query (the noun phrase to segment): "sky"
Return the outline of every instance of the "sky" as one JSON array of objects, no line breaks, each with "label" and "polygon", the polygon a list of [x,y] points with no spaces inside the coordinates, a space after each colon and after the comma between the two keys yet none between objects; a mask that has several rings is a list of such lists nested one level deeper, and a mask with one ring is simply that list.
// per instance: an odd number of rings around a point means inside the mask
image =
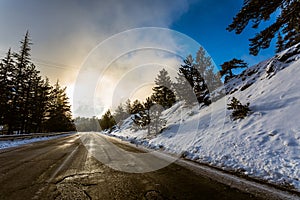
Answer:
[{"label": "sky", "polygon": [[[168,68],[171,75],[176,75],[175,68],[187,54],[195,55],[195,42],[204,47],[217,66],[235,57],[245,60],[250,66],[274,55],[274,48],[262,51],[257,57],[250,56],[248,50],[249,38],[254,37],[255,31],[248,27],[240,36],[226,30],[227,26],[241,7],[243,0],[154,0],[150,1],[144,0],[137,1],[131,0],[93,0],[89,1],[79,0],[52,1],[42,0],[0,0],[0,54],[2,58],[10,47],[14,51],[18,51],[20,41],[28,29],[33,43],[32,50],[32,60],[37,66],[43,76],[47,76],[53,84],[58,78],[62,86],[66,86],[75,116],[86,116],[101,115],[106,109],[114,107],[127,98],[140,98],[150,91],[157,72],[163,67]],[[145,27],[157,27],[157,29],[142,29]],[[136,51],[141,47],[145,49]]]}]

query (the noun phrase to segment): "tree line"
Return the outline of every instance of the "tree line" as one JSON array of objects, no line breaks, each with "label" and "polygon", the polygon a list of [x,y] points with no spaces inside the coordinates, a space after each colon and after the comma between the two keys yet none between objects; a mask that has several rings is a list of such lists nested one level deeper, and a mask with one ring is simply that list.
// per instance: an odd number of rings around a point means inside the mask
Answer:
[{"label": "tree line", "polygon": [[222,85],[221,75],[214,67],[212,60],[207,54],[203,47],[200,47],[194,59],[192,55],[186,57],[178,70],[177,76],[173,82],[167,70],[163,69],[159,71],[154,81],[155,85],[152,89],[152,94],[143,101],[135,100],[132,102],[128,99],[126,102],[122,103],[112,112],[111,110],[107,110],[105,114],[99,119],[99,123],[102,130],[110,130],[117,126],[122,124],[125,119],[131,119],[134,125],[132,129],[146,129],[149,135],[156,135],[161,131],[167,121],[162,118],[162,112],[172,106],[178,101],[183,101],[187,107],[197,104],[200,106],[207,106],[211,104],[213,100],[211,98],[210,93],[220,86]]},{"label": "tree line", "polygon": [[32,45],[28,31],[27,32],[24,38],[20,43],[20,48],[19,52],[12,52],[10,48],[6,55],[0,62],[0,121],[1,131],[6,134],[12,134],[16,133],[20,134],[27,133],[44,132],[67,131],[76,130],[72,119],[70,107],[67,95],[66,94],[66,88],[61,87],[58,81],[53,85],[50,84],[48,78],[42,78],[35,64],[31,61],[31,57],[30,53]]}]

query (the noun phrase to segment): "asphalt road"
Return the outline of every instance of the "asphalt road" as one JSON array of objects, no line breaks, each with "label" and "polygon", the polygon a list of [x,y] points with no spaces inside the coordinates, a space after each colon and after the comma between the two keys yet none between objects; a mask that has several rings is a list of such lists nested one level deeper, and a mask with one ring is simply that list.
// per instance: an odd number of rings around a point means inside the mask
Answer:
[{"label": "asphalt road", "polygon": [[[70,136],[32,144],[0,151],[0,199],[83,199],[122,199],[126,200],[135,199],[222,199],[256,199],[253,195],[242,192],[211,180],[175,163],[169,165],[161,169],[155,171],[144,173],[132,173],[120,171],[113,169],[115,164],[110,166],[121,152],[107,152],[104,147],[95,153],[102,155],[103,163],[96,159],[87,150],[78,134],[75,134]],[[140,154],[140,151],[132,147],[113,141],[113,143],[129,152],[134,152]],[[101,140],[99,145],[105,147],[108,138],[98,136]],[[129,169],[135,165],[126,165]],[[134,162],[130,158],[128,162]],[[145,166],[150,165],[147,162]],[[113,153],[114,156],[109,155]]]}]

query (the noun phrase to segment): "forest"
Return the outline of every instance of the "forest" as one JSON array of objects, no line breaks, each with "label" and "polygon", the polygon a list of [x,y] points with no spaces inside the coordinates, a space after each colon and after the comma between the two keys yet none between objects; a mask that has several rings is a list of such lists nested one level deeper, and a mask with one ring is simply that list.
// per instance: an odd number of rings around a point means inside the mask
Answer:
[{"label": "forest", "polygon": [[12,52],[10,48],[5,57],[1,60],[0,67],[0,126],[1,134],[13,134],[36,133],[64,131],[75,131],[75,126],[72,117],[70,106],[66,92],[66,88],[61,87],[58,80],[53,86],[47,78],[43,78],[38,70],[36,65],[32,62],[30,53],[32,45],[28,31],[27,32],[24,38],[20,43],[20,48],[19,52]]}]

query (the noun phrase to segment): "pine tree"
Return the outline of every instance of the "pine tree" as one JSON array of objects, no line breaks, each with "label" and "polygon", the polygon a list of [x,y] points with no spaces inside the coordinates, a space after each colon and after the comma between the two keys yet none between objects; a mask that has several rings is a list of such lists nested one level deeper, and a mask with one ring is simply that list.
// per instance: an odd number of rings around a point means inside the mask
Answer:
[{"label": "pine tree", "polygon": [[166,122],[166,120],[162,119],[162,111],[165,109],[160,105],[156,104],[152,106],[149,111],[150,123],[148,124],[149,130],[148,134],[149,134],[153,133],[155,135],[159,134],[159,133],[164,126]]},{"label": "pine tree", "polygon": [[179,100],[184,101],[186,105],[190,106],[194,104],[197,100],[195,95],[193,89],[190,84],[186,79],[184,75],[180,73],[179,72],[177,77],[175,77],[176,81],[173,85],[174,90]]},{"label": "pine tree", "polygon": [[113,117],[110,110],[106,110],[108,111],[101,117],[100,122],[100,126],[102,129],[103,130],[111,130],[113,127],[114,126],[116,125],[116,122]]},{"label": "pine tree", "polygon": [[144,117],[145,115],[143,122],[144,120],[144,124],[147,125],[147,132],[149,136],[150,134],[151,128],[150,121],[151,123],[150,114],[150,109],[155,105],[154,102],[151,97],[147,97],[145,103],[144,101],[143,105],[145,109],[145,113]]},{"label": "pine tree", "polygon": [[10,49],[0,64],[0,125],[5,127],[5,128],[9,134],[16,133],[42,132],[47,131],[53,131],[54,127],[59,131],[68,130],[74,130],[74,126],[71,117],[70,107],[65,93],[65,89],[60,89],[57,82],[55,89],[57,93],[56,94],[50,85],[48,79],[44,80],[41,76],[35,65],[31,61],[30,56],[31,44],[28,31],[21,42],[19,53],[11,53]]},{"label": "pine tree", "polygon": [[124,109],[122,104],[121,104],[115,109],[114,114],[113,116],[117,124],[121,124],[123,121],[124,120],[129,117],[129,115]]},{"label": "pine tree", "polygon": [[202,48],[203,51],[199,51],[198,58],[198,64],[194,62],[194,60],[190,54],[184,61],[184,63],[179,69],[178,77],[176,78],[177,82],[177,83],[174,84],[174,89],[179,97],[179,98],[185,100],[186,105],[190,105],[194,102],[198,102],[200,104],[209,105],[211,102],[209,94],[209,90],[205,82],[204,77],[203,77],[198,69],[202,70],[203,75],[207,72],[205,70],[207,62],[206,60],[204,65],[203,63],[204,59],[201,60],[201,58],[199,58],[205,54],[201,55],[204,51]]},{"label": "pine tree", "polygon": [[133,103],[132,107],[132,111],[133,115],[132,114],[131,118],[135,124],[136,125],[140,128],[144,128],[149,122],[150,121],[149,116],[149,114],[147,108],[144,107],[144,105],[149,106],[147,103],[142,104],[139,100],[135,100]]},{"label": "pine tree", "polygon": [[202,47],[200,47],[196,54],[195,67],[199,72],[201,76],[204,80],[205,81],[205,85],[210,92],[214,91],[214,90],[222,85],[222,82],[220,76],[219,76],[215,73],[214,72],[214,66],[211,57],[207,55],[207,54],[204,48]]},{"label": "pine tree", "polygon": [[23,40],[21,42],[20,49],[19,53],[15,53],[14,55],[16,67],[16,70],[12,71],[13,83],[12,90],[13,88],[12,99],[12,109],[10,113],[8,124],[8,131],[11,135],[14,129],[20,133],[24,133],[26,118],[26,111],[25,109],[27,104],[27,100],[25,96],[25,82],[27,77],[26,70],[31,64],[30,53],[31,48],[30,45],[32,44],[30,40],[29,32],[27,31]]},{"label": "pine tree", "polygon": [[258,28],[261,23],[270,20],[272,14],[279,11],[279,14],[276,18],[275,22],[255,35],[255,37],[250,39],[250,54],[257,55],[261,49],[269,48],[270,44],[272,40],[278,32],[282,32],[284,35],[284,42],[285,40],[284,49],[285,49],[294,45],[300,42],[300,1],[298,0],[284,0],[268,1],[248,0],[244,0],[244,4],[238,14],[233,18],[233,22],[226,29],[230,31],[235,31],[236,34],[240,34],[246,27],[252,21],[252,28]]},{"label": "pine tree", "polygon": [[176,97],[173,91],[171,90],[172,82],[170,77],[165,69],[162,69],[159,73],[155,79],[155,82],[156,86],[152,88],[153,92],[152,96],[152,100],[158,104],[159,104],[165,108],[168,108],[172,106],[176,101]]},{"label": "pine tree", "polygon": [[139,100],[135,100],[132,105],[131,109],[131,113],[134,114],[140,113],[139,112],[144,110],[144,106],[142,104]]},{"label": "pine tree", "polygon": [[278,53],[284,50],[284,42],[281,34],[280,33],[279,31],[277,38],[276,47],[276,53]]},{"label": "pine tree", "polygon": [[129,115],[132,114],[133,114],[132,111],[132,107],[130,99],[126,99],[128,100],[125,102],[125,110]]},{"label": "pine tree", "polygon": [[244,119],[249,113],[251,110],[249,109],[249,105],[251,104],[247,103],[246,105],[241,104],[241,102],[237,99],[234,96],[231,100],[231,103],[227,104],[228,106],[227,110],[233,110],[231,114],[231,118],[234,120],[240,119]]},{"label": "pine tree", "polygon": [[74,122],[72,119],[70,106],[68,100],[68,98],[66,94],[66,88],[62,88],[60,87],[58,80],[50,92],[50,96],[49,103],[46,118],[45,124],[45,128],[46,130],[51,132],[64,131],[71,131],[75,130],[75,127]]},{"label": "pine tree", "polygon": [[176,83],[174,85],[174,89],[179,99],[185,101],[186,105],[190,105],[196,102],[197,102],[193,89],[195,84],[194,85],[193,70],[193,64],[194,60],[190,54],[184,61],[183,59],[184,64],[181,65],[179,69],[178,75],[179,76],[174,79],[176,79]]},{"label": "pine tree", "polygon": [[225,76],[225,83],[229,81],[228,80],[232,78],[233,76],[234,78],[234,75],[232,71],[234,69],[242,68],[246,68],[248,67],[247,63],[246,63],[242,60],[234,58],[234,59],[231,60],[223,63],[221,66],[222,70],[221,68],[220,73],[221,76]]},{"label": "pine tree", "polygon": [[[12,101],[12,97],[14,92],[13,87],[13,73],[15,69],[11,52],[11,49],[9,49],[7,54],[0,64],[0,125],[5,125],[9,124],[10,119],[12,119],[12,116],[10,116],[11,111],[13,110]],[[5,127],[5,129],[7,128],[9,127]]]},{"label": "pine tree", "polygon": [[35,132],[44,132],[45,130],[44,125],[46,120],[46,116],[49,108],[50,96],[52,87],[51,86],[49,82],[48,78],[44,79],[46,80],[42,79],[41,81],[37,81],[36,86],[37,89],[35,90],[36,104],[36,108],[34,116],[35,116],[36,130]]}]

